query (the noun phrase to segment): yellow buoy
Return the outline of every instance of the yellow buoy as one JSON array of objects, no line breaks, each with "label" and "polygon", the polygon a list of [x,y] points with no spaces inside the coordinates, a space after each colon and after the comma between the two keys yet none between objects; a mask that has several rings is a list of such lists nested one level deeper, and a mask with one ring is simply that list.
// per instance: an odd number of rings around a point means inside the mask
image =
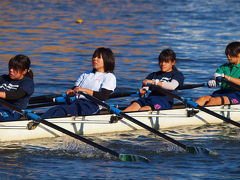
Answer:
[{"label": "yellow buoy", "polygon": [[82,24],[83,22],[83,20],[81,19],[77,20],[76,23],[78,23]]}]

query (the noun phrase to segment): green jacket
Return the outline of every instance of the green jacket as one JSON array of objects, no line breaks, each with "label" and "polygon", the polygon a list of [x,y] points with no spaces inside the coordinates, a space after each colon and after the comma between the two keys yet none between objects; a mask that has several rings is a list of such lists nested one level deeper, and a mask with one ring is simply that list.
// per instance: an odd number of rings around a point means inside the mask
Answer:
[{"label": "green jacket", "polygon": [[[236,65],[230,63],[226,63],[222,65],[217,68],[216,73],[224,73],[226,75],[236,78],[240,79],[240,64]],[[221,89],[231,89],[236,90],[236,89],[228,85],[228,84],[224,82],[222,83],[221,84]]]}]

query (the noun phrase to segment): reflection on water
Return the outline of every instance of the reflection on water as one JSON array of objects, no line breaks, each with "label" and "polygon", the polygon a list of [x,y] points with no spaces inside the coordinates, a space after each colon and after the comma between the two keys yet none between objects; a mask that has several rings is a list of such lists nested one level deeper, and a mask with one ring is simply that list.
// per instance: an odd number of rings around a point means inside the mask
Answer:
[{"label": "reflection on water", "polygon": [[[174,49],[181,60],[176,64],[186,77],[186,83],[192,83],[198,81],[202,82],[209,78],[209,73],[213,73],[216,67],[224,61],[224,50],[225,46],[230,40],[239,35],[236,31],[238,17],[234,16],[230,18],[222,15],[222,12],[228,12],[224,0],[220,3],[201,3],[197,2],[198,6],[195,6],[196,1],[187,2],[183,1],[173,2],[163,1],[135,1],[131,0],[119,2],[117,1],[50,1],[43,0],[27,1],[1,1],[0,13],[2,17],[0,21],[1,43],[0,49],[1,72],[7,72],[6,68],[7,62],[11,56],[20,53],[28,54],[31,58],[35,75],[36,88],[35,95],[44,93],[48,93],[49,86],[44,87],[44,82],[48,85],[60,80],[63,85],[58,87],[58,91],[64,91],[66,87],[71,86],[79,74],[91,68],[90,60],[93,52],[98,46],[106,46],[112,48],[117,58],[116,74],[118,79],[118,87],[125,86],[129,88],[140,86],[140,82],[149,72],[158,70],[157,59],[159,52],[164,48],[170,47]],[[201,70],[210,61],[214,62],[209,65],[208,72]],[[75,23],[77,19],[83,19],[83,23],[79,24]],[[197,72],[198,76],[193,77],[193,72]],[[211,12],[216,7],[218,7],[218,11]],[[222,22],[227,22],[223,29]]]},{"label": "reflection on water", "polygon": [[[36,87],[34,95],[62,93],[67,89],[72,87],[74,82],[81,73],[91,68],[91,56],[96,48],[102,46],[109,47],[114,51],[117,60],[115,72],[117,79],[117,91],[128,91],[135,90],[141,86],[141,82],[150,72],[159,70],[157,60],[160,50],[171,47],[177,54],[177,68],[183,72],[185,79],[185,83],[202,83],[207,81],[215,71],[217,67],[227,61],[224,52],[226,45],[232,41],[239,40],[240,4],[237,0],[216,0],[210,1],[188,0],[171,1],[167,0],[122,0],[87,0],[5,0],[0,2],[0,51],[1,73],[7,73],[7,64],[9,59],[16,54],[22,53],[31,57]],[[129,133],[93,136],[92,139],[99,143],[121,152],[129,152],[146,155],[153,161],[148,164],[135,164],[112,161],[112,157],[81,143],[60,138],[5,144],[0,144],[0,177],[12,179],[55,179],[59,177],[70,179],[72,178],[95,179],[136,179],[140,177],[148,179],[197,179],[201,178],[212,179],[234,179],[239,178],[239,130],[229,125],[222,126],[175,129],[163,132],[188,145],[203,145],[220,153],[220,157],[211,157],[190,155],[185,153],[176,146],[145,131]],[[194,98],[207,94],[216,89],[202,88],[178,91],[180,96]],[[127,97],[108,101],[113,104],[126,105],[134,98]],[[83,19],[83,24],[76,23],[77,19]]]}]

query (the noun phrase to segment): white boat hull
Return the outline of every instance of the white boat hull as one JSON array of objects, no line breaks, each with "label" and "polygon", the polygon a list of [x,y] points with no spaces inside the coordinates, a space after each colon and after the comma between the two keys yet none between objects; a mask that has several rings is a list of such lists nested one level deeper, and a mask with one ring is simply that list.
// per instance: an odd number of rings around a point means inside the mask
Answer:
[{"label": "white boat hull", "polygon": [[[176,109],[156,111],[152,111],[136,112],[128,113],[129,116],[131,116],[145,124],[156,129],[167,129],[182,126],[198,126],[208,124],[216,124],[223,123],[223,120],[217,118],[204,112],[199,112],[195,115],[191,117],[187,117],[187,109],[183,108],[184,109]],[[109,123],[110,118],[113,114],[108,114],[104,115],[95,115],[75,117],[70,117],[51,119],[46,120],[72,132],[82,135],[98,134],[128,131],[143,129],[143,128],[133,123],[126,119],[122,119],[116,123]],[[25,140],[41,138],[54,137],[62,136],[62,133],[45,125],[40,124],[33,130],[27,130],[27,124],[31,121],[25,120],[18,120],[20,121],[0,122],[0,142],[11,141]],[[207,108],[235,121],[240,121],[240,105],[227,105],[225,106],[220,106],[209,107]]]}]

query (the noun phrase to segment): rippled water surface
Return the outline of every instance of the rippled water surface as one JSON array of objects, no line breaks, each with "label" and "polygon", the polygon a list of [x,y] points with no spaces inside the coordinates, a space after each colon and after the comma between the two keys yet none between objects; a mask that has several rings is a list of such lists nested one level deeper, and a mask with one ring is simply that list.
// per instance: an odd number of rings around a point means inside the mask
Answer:
[{"label": "rippled water surface", "polygon": [[[212,75],[218,66],[228,61],[224,54],[226,45],[233,41],[240,40],[240,15],[240,2],[236,0],[216,0],[210,1],[188,0],[169,1],[165,0],[102,0],[51,0],[5,0],[0,2],[0,67],[1,73],[7,73],[7,63],[11,56],[22,53],[31,57],[36,87],[34,96],[61,93],[72,87],[75,80],[82,72],[91,69],[91,56],[96,48],[102,46],[109,47],[114,51],[117,61],[115,70],[118,92],[135,90],[141,86],[141,82],[150,72],[159,70],[156,59],[163,48],[171,48],[177,53],[177,68],[183,72],[186,84],[206,82]],[[151,159],[151,163],[137,163],[119,162],[111,156],[73,139],[64,137],[0,144],[0,177],[4,179],[125,179],[240,179],[240,154],[239,129],[229,125],[183,128],[175,129],[163,132],[187,145],[202,145],[219,152],[219,156],[194,155],[185,153],[176,146],[145,131],[129,132],[88,137],[99,143],[122,153],[135,153],[143,155]],[[179,95],[195,99],[200,96],[210,93],[214,90],[204,87],[196,89],[179,91]],[[113,104],[126,105],[133,99],[129,97],[118,99],[112,99],[107,102]],[[82,24],[75,22],[80,19],[84,20]]]}]

